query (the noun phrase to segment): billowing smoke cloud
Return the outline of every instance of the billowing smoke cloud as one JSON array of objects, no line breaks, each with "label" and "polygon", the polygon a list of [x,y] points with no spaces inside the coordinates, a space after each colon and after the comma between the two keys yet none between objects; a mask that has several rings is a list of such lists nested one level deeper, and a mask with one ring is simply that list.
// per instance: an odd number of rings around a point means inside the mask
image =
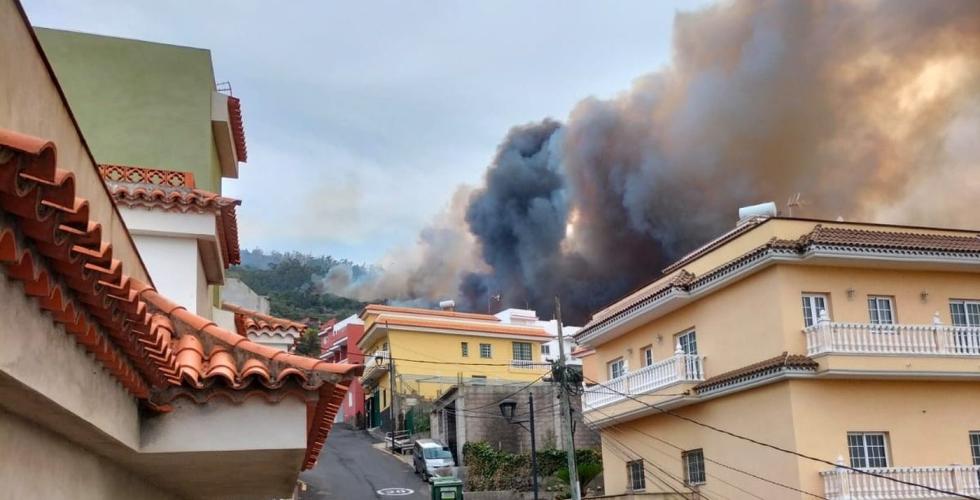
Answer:
[{"label": "billowing smoke cloud", "polygon": [[548,318],[554,294],[562,295],[569,319],[580,323],[601,306],[658,276],[665,264],[733,225],[738,206],[769,200],[782,201],[799,192],[808,203],[796,215],[950,226],[977,226],[980,219],[973,205],[980,187],[980,1],[817,2],[739,1],[676,16],[673,60],[668,68],[637,78],[630,89],[611,99],[584,99],[562,124],[549,120],[512,129],[486,172],[484,185],[465,195],[458,193],[453,206],[423,233],[416,248],[398,253],[400,266],[384,266],[384,272],[350,284],[345,291],[361,298],[427,302],[454,296],[472,310],[530,306]]}]

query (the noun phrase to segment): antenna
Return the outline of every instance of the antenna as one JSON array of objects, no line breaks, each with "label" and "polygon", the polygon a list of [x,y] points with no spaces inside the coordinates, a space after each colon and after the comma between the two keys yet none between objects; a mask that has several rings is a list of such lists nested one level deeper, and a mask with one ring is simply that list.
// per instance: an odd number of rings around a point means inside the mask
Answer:
[{"label": "antenna", "polygon": [[789,197],[786,205],[789,217],[793,217],[793,208],[801,208],[810,204],[802,199],[802,193],[798,192]]}]

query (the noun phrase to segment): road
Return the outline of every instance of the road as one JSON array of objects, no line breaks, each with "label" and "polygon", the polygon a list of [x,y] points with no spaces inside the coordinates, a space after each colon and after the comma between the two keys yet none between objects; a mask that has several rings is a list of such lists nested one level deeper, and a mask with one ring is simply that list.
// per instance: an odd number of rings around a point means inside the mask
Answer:
[{"label": "road", "polygon": [[[429,498],[429,486],[414,474],[412,468],[388,453],[372,448],[372,441],[364,432],[355,430],[346,425],[336,424],[331,431],[316,467],[300,474],[300,478],[307,486],[306,491],[301,491],[298,499],[303,500],[350,500],[371,499],[394,500],[423,500]],[[377,494],[378,490],[387,488],[403,488],[413,490],[412,494],[395,496]]]}]

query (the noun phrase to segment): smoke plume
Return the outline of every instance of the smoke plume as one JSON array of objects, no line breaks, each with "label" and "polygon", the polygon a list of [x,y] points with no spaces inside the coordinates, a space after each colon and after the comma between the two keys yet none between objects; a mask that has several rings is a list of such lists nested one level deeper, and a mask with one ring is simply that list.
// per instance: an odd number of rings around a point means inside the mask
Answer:
[{"label": "smoke plume", "polygon": [[980,188],[980,1],[823,2],[737,1],[676,16],[673,61],[667,68],[637,78],[629,89],[610,99],[587,98],[578,104],[563,123],[549,120],[512,128],[499,147],[480,188],[459,191],[448,209],[421,236],[415,247],[396,251],[380,273],[331,289],[363,299],[385,298],[426,303],[455,296],[463,307],[476,311],[527,306],[550,318],[553,296],[561,295],[566,319],[581,323],[594,311],[657,276],[666,264],[734,224],[737,207],[774,199],[780,203],[799,192],[807,203],[795,215],[945,226],[978,226],[978,212],[973,206]]}]

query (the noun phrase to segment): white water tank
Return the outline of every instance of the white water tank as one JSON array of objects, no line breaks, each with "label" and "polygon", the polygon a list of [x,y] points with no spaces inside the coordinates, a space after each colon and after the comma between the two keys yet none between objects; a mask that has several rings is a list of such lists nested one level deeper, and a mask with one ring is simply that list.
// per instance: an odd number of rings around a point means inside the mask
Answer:
[{"label": "white water tank", "polygon": [[754,205],[739,208],[738,213],[740,223],[756,218],[765,218],[777,216],[777,208],[775,202],[771,202],[771,201]]}]

